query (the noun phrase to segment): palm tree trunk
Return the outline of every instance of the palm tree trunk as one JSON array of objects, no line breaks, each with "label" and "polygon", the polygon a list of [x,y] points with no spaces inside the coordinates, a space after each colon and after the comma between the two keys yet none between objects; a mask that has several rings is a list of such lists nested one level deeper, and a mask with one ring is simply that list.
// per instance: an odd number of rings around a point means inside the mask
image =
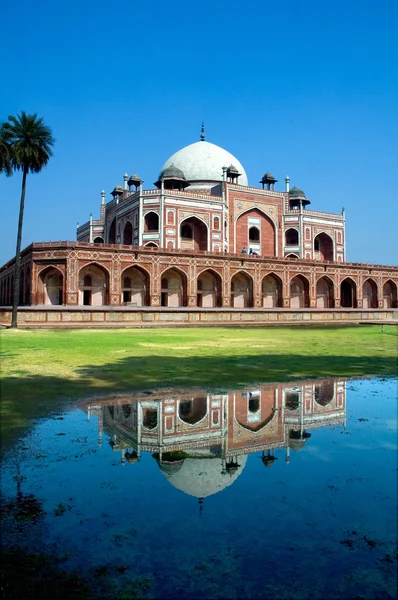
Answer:
[{"label": "palm tree trunk", "polygon": [[28,171],[25,166],[23,173],[22,187],[21,196],[19,217],[18,226],[16,250],[14,280],[14,287],[12,311],[12,316],[11,327],[17,327],[17,310],[19,302],[20,286],[20,266],[21,256],[20,258],[22,236],[23,220],[25,198],[26,186],[26,179]]}]

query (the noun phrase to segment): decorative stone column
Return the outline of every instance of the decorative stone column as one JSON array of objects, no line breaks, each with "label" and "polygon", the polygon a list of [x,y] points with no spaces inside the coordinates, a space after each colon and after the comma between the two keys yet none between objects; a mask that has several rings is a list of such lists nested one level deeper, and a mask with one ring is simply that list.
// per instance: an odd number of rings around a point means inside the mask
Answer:
[{"label": "decorative stone column", "polygon": [[65,297],[66,305],[78,305],[79,292],[78,279],[79,272],[78,265],[77,255],[75,251],[71,251],[67,259],[66,271],[65,284]]}]

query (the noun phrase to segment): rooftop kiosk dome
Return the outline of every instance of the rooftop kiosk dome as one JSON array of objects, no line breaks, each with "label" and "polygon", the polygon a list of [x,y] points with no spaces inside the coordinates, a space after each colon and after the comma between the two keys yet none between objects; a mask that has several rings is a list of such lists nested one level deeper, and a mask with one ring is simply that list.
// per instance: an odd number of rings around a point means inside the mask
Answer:
[{"label": "rooftop kiosk dome", "polygon": [[220,183],[223,179],[223,167],[230,167],[232,164],[239,174],[236,182],[240,185],[247,186],[248,182],[246,173],[243,167],[236,157],[217,145],[202,140],[185,147],[175,153],[166,161],[161,170],[162,172],[172,166],[183,171],[186,181],[190,183],[189,190],[194,190],[209,189]]}]

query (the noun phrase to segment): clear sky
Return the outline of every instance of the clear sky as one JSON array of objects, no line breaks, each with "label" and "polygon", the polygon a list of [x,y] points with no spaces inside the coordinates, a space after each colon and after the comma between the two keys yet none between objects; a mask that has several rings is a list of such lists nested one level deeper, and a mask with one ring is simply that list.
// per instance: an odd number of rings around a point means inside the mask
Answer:
[{"label": "clear sky", "polygon": [[[317,0],[213,0],[189,1],[79,0],[23,0],[3,5],[1,38],[3,53],[0,83],[0,121],[22,110],[38,113],[52,129],[56,140],[55,155],[42,173],[28,177],[23,242],[76,239],[76,223],[99,217],[100,190],[108,192],[123,181],[123,174],[136,172],[145,180],[144,187],[153,188],[162,164],[178,149],[199,140],[201,121],[205,121],[206,139],[227,149],[244,164],[250,184],[256,186],[267,169],[278,179],[277,189],[284,189],[283,179],[288,173],[292,183],[305,191],[313,209],[335,213],[346,207],[347,260],[387,264],[397,263],[398,71],[398,5],[397,1],[339,0],[324,2]],[[0,176],[1,228],[0,265],[14,255],[21,181],[20,173],[8,178]]]}]

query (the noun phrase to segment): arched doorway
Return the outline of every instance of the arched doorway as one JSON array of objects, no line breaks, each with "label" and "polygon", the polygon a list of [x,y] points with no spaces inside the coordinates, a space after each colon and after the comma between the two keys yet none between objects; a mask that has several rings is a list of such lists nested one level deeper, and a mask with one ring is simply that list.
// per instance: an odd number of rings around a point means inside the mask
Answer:
[{"label": "arched doorway", "polygon": [[316,306],[321,309],[334,307],[334,285],[332,281],[327,277],[322,277],[317,281],[316,288]]},{"label": "arched doorway", "polygon": [[93,243],[99,244],[103,244],[104,242],[103,238],[99,236],[98,236],[94,238]]},{"label": "arched doorway", "polygon": [[298,230],[293,228],[289,228],[285,233],[285,246],[298,246],[299,244],[299,235]]},{"label": "arched doorway", "polygon": [[107,304],[108,297],[109,279],[108,273],[101,267],[95,264],[90,264],[79,271],[79,305],[92,306],[102,306]]},{"label": "arched doorway", "polygon": [[207,412],[207,396],[202,396],[200,397],[195,397],[189,400],[183,400],[179,402],[178,413],[179,418],[186,423],[190,425],[194,425],[200,421],[206,416]]},{"label": "arched doorway", "polygon": [[331,237],[325,233],[321,233],[314,238],[314,260],[322,260],[333,261],[333,241]]},{"label": "arched doorway", "polygon": [[145,233],[152,232],[158,232],[159,230],[159,215],[152,211],[146,214],[144,218],[144,231]]},{"label": "arched doorway", "polygon": [[397,308],[397,285],[393,281],[389,280],[383,285],[383,308]]},{"label": "arched doorway", "polygon": [[39,277],[42,285],[42,291],[43,289],[42,298],[43,304],[48,305],[63,305],[63,274],[56,268],[51,267],[41,272]]},{"label": "arched doorway", "polygon": [[116,242],[116,219],[113,219],[113,220],[110,226],[108,236],[108,243],[111,244],[115,244]]},{"label": "arched doorway", "polygon": [[347,278],[341,282],[340,290],[341,303],[341,307],[346,308],[357,308],[357,301],[356,284],[351,278]]},{"label": "arched doorway", "polygon": [[288,253],[290,254],[286,255],[286,258],[294,259],[298,259],[299,258],[298,255],[297,255],[293,253]]},{"label": "arched doorway", "polygon": [[275,240],[275,229],[274,224],[268,216],[260,210],[254,208],[245,212],[239,216],[236,222],[236,235],[237,245],[236,250],[239,254],[244,246],[249,250],[251,249],[262,256],[275,256],[276,249]]},{"label": "arched doorway", "polygon": [[245,273],[239,272],[232,277],[231,282],[231,306],[234,308],[245,308],[253,306],[253,281],[251,277]]},{"label": "arched doorway", "polygon": [[221,282],[221,276],[210,270],[206,270],[199,275],[197,281],[197,307],[208,308],[219,307],[222,305]]},{"label": "arched doorway", "polygon": [[180,227],[180,248],[182,249],[206,251],[208,248],[208,232],[207,225],[199,219],[195,217],[191,217],[181,222]]},{"label": "arched doorway", "polygon": [[181,307],[187,305],[187,289],[186,276],[179,271],[173,268],[171,268],[163,273],[161,277],[161,306],[168,307]]},{"label": "arched doorway", "polygon": [[124,227],[123,234],[123,244],[126,245],[132,245],[133,239],[133,230],[132,225],[130,221],[127,221]]},{"label": "arched doorway", "polygon": [[290,308],[309,308],[309,282],[303,275],[298,275],[293,277],[290,283]]},{"label": "arched doorway", "polygon": [[128,303],[134,306],[149,306],[149,278],[148,274],[137,267],[131,267],[122,272],[121,276],[122,292],[122,303]]},{"label": "arched doorway", "polygon": [[271,274],[264,277],[262,283],[262,304],[264,308],[273,308],[282,307],[282,282],[280,278],[275,275]]},{"label": "arched doorway", "polygon": [[363,287],[363,308],[370,309],[374,308],[378,308],[378,301],[377,286],[374,280],[369,279],[364,282]]}]

